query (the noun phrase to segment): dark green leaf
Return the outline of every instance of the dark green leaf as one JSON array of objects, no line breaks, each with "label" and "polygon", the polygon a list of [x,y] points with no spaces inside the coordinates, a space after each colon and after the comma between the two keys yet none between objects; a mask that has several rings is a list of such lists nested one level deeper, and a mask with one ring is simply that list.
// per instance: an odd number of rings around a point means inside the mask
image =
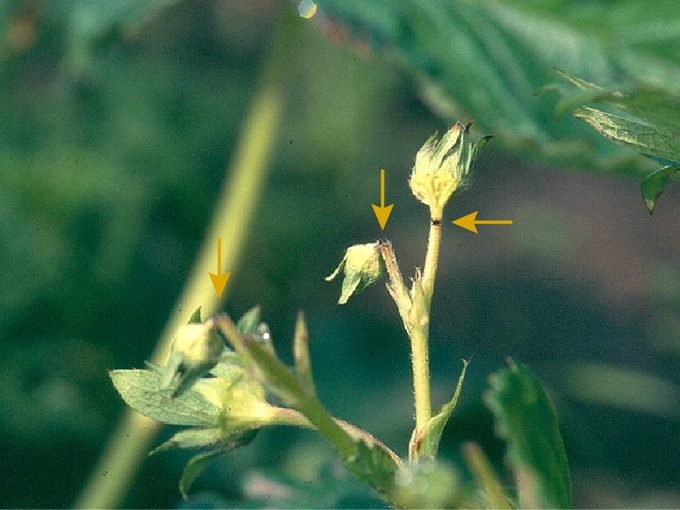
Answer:
[{"label": "dark green leaf", "polygon": [[187,494],[191,486],[196,479],[205,469],[212,462],[223,452],[218,450],[216,451],[195,455],[186,465],[179,483],[179,489],[185,501],[188,499]]},{"label": "dark green leaf", "polygon": [[554,408],[538,379],[527,366],[510,361],[510,367],[502,370],[491,377],[491,388],[485,395],[485,402],[494,415],[499,435],[506,440],[508,460],[518,482],[522,506],[529,508],[572,508],[571,486],[567,459],[558,425],[557,416]]},{"label": "dark green leaf", "polygon": [[644,178],[642,182],[641,189],[643,198],[650,213],[652,213],[656,205],[656,201],[659,197],[674,174],[680,170],[680,165],[673,165],[664,167]]}]

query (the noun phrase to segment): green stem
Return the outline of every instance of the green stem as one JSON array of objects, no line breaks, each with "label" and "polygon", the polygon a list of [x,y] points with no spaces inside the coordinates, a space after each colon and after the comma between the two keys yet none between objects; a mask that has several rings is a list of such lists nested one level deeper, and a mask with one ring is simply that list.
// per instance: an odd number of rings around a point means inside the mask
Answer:
[{"label": "green stem", "polygon": [[249,338],[242,337],[229,317],[222,315],[215,319],[223,335],[237,352],[255,372],[255,377],[259,377],[289,405],[302,413],[324,438],[334,446],[340,454],[342,459],[346,460],[356,454],[356,448],[355,441],[336,421],[326,410],[316,396],[305,389],[297,376],[279,360],[277,356],[264,346]]},{"label": "green stem", "polygon": [[420,275],[417,271],[413,284],[412,296],[413,304],[410,316],[411,329],[410,334],[414,392],[416,427],[416,434],[423,430],[429,421],[432,413],[431,404],[428,336],[429,338],[429,305],[422,287]]},{"label": "green stem", "polygon": [[[275,38],[273,51],[269,55],[233,160],[227,172],[227,180],[200,251],[192,271],[151,357],[151,361],[158,364],[165,362],[178,327],[183,324],[196,308],[202,307],[203,317],[214,314],[218,310],[219,300],[207,274],[215,269],[215,238],[222,237],[222,267],[235,271],[244,250],[246,235],[250,229],[272,155],[277,131],[283,112],[283,77],[292,45],[295,26],[288,17],[282,21],[281,33]],[[126,408],[99,461],[75,504],[75,508],[114,508],[120,505],[136,473],[160,427],[159,423],[138,414],[130,408]],[[223,300],[227,293],[223,292]]]},{"label": "green stem", "polygon": [[441,217],[431,219],[430,226],[428,244],[423,274],[423,290],[427,299],[428,309],[428,317],[429,315],[429,306],[431,302],[438,262],[442,229],[441,223],[442,223]]},{"label": "green stem", "polygon": [[414,388],[415,411],[416,417],[416,434],[423,430],[432,415],[430,384],[429,355],[429,332],[430,308],[438,262],[441,237],[441,218],[431,218],[427,251],[422,278],[418,272],[413,282],[412,297],[412,308],[410,314],[411,329],[410,333]]}]

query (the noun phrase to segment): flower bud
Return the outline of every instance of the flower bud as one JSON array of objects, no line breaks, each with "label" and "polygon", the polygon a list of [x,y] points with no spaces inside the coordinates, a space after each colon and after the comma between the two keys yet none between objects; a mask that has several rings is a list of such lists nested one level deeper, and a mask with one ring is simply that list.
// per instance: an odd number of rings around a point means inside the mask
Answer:
[{"label": "flower bud", "polygon": [[348,248],[344,257],[335,271],[325,279],[329,281],[335,278],[341,270],[344,270],[344,277],[339,304],[344,304],[353,294],[357,294],[373,283],[381,277],[385,271],[385,265],[381,255],[380,246],[379,242],[365,244],[352,246]]},{"label": "flower bud", "polygon": [[179,381],[173,392],[173,397],[178,395],[186,389],[197,379],[206,373],[216,365],[224,348],[224,344],[213,323],[209,321],[205,323],[190,323],[179,328],[169,358],[167,366],[163,369],[164,371],[160,386],[162,388],[169,388],[179,375]]},{"label": "flower bud", "polygon": [[475,144],[470,142],[467,133],[471,123],[464,125],[457,123],[448,130],[440,140],[436,140],[436,135],[432,136],[418,152],[409,183],[413,194],[422,202],[430,207],[432,219],[441,219],[444,207],[449,199],[468,185],[473,165],[477,154],[492,136],[485,136]]}]

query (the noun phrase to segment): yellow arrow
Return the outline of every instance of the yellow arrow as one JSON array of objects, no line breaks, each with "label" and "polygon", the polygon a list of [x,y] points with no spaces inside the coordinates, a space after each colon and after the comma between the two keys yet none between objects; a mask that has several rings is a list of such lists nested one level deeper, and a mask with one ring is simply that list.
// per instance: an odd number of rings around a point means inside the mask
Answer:
[{"label": "yellow arrow", "polygon": [[452,222],[459,226],[469,230],[473,232],[477,233],[476,224],[510,224],[514,223],[510,220],[475,220],[478,211],[456,220]]},{"label": "yellow arrow", "polygon": [[229,277],[230,273],[227,273],[221,276],[221,238],[218,238],[217,251],[217,268],[218,266],[217,274],[209,273],[209,274],[218,296],[220,298]]},{"label": "yellow arrow", "polygon": [[381,203],[380,207],[373,204],[372,205],[377,218],[381,226],[381,229],[383,229],[389,217],[392,208],[394,204],[385,207],[384,198],[384,168],[381,172]]}]

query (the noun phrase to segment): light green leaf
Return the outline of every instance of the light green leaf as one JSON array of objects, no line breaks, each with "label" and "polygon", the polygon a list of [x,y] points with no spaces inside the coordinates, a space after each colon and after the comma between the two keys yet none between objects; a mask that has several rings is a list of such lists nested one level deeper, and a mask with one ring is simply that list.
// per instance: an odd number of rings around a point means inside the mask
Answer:
[{"label": "light green leaf", "polygon": [[642,196],[650,213],[652,213],[656,205],[656,201],[662,193],[673,175],[680,170],[680,165],[669,165],[671,166],[666,166],[649,175],[643,179],[641,187]]},{"label": "light green leaf", "polygon": [[212,462],[223,452],[219,450],[200,454],[193,457],[186,465],[179,483],[179,489],[185,501],[188,499],[187,494],[191,486],[196,479],[205,469]]},{"label": "light green leaf", "polygon": [[572,508],[571,486],[567,459],[558,425],[556,412],[550,400],[537,378],[526,365],[518,364],[511,361],[509,367],[494,374],[491,379],[491,388],[484,396],[485,403],[494,414],[498,434],[507,441],[507,458],[518,482],[522,506],[526,508]]},{"label": "light green leaf", "polygon": [[136,370],[114,370],[109,373],[115,387],[127,404],[144,415],[158,421],[174,425],[197,426],[214,426],[217,422],[220,409],[193,389],[187,391],[173,400],[170,393],[159,391],[161,377],[159,373],[151,370]]},{"label": "light green leaf", "polygon": [[411,459],[428,458],[432,458],[436,457],[443,431],[448,420],[456,406],[459,398],[466,371],[469,363],[463,359],[463,369],[459,377],[453,399],[435,411],[434,415],[417,435],[415,429],[409,445],[409,456]]}]

